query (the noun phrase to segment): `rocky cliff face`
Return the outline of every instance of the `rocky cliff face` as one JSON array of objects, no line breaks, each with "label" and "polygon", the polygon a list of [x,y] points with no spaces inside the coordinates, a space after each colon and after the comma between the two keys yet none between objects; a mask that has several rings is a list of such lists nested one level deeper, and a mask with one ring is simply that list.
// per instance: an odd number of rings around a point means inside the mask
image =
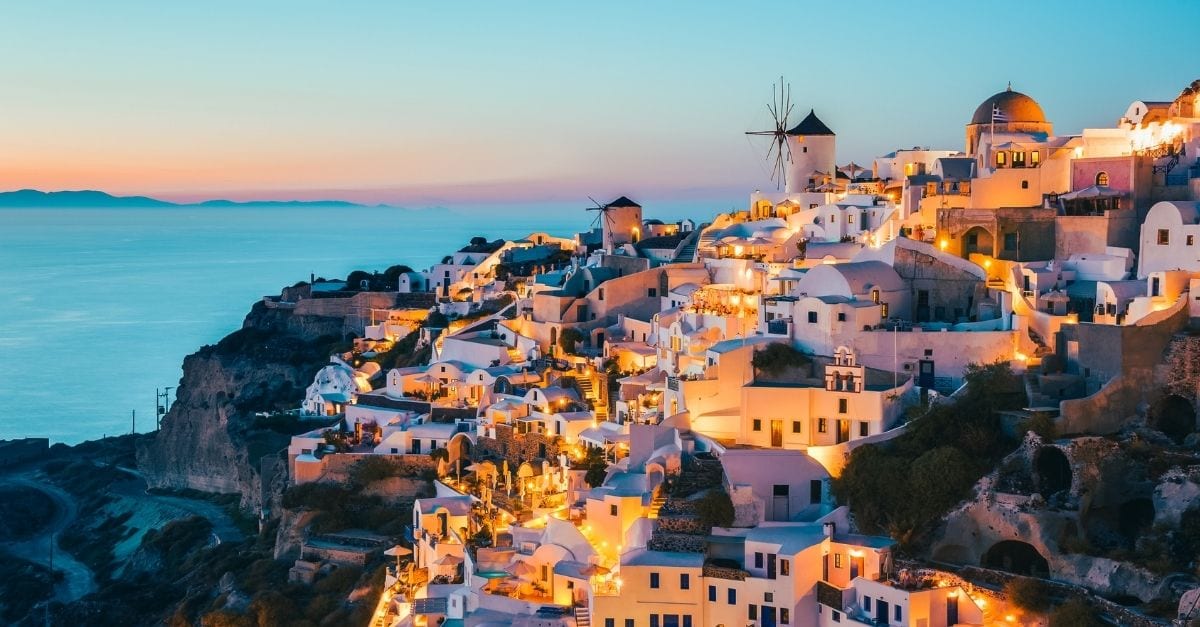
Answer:
[{"label": "rocky cliff face", "polygon": [[262,479],[263,458],[274,456],[287,445],[287,435],[255,427],[254,413],[297,407],[314,373],[328,361],[329,349],[340,337],[345,319],[337,317],[297,315],[293,310],[269,308],[259,301],[252,309],[240,330],[186,358],[175,404],[164,418],[159,432],[138,447],[138,465],[151,487],[195,490],[240,494],[243,507],[256,509],[270,498],[272,478]]}]

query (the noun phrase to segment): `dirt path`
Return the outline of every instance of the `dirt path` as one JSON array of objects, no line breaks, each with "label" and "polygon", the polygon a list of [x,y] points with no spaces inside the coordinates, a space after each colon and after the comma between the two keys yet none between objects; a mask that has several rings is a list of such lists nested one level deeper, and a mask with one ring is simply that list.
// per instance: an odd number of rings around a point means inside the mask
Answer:
[{"label": "dirt path", "polygon": [[46,482],[36,480],[33,476],[22,475],[0,476],[0,484],[28,487],[44,493],[54,501],[56,506],[56,517],[36,536],[28,540],[2,544],[7,551],[20,558],[63,572],[65,578],[55,587],[55,599],[64,602],[74,601],[97,589],[92,571],[58,546],[57,535],[74,521],[77,514],[77,507],[73,497],[68,493]]},{"label": "dirt path", "polygon": [[122,495],[130,498],[151,500],[161,504],[183,510],[205,519],[211,524],[213,535],[218,543],[231,542],[240,542],[245,536],[227,511],[217,504],[204,500],[171,495],[154,494],[146,492],[144,479],[139,471],[121,466],[115,468],[139,479],[137,484],[131,483],[119,490]]}]

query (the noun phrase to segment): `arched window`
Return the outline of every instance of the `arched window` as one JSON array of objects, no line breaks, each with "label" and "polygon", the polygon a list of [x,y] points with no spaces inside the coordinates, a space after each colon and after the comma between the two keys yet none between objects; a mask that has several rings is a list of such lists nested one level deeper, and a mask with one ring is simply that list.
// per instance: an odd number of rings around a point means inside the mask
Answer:
[{"label": "arched window", "polygon": [[1109,186],[1109,176],[1107,172],[1101,171],[1096,175],[1095,182],[1096,186]]}]

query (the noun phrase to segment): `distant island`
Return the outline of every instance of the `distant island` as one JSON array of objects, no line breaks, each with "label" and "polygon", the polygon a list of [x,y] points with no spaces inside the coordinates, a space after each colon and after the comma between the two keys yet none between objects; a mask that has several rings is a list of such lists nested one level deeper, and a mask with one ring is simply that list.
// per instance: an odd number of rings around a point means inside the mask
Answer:
[{"label": "distant island", "polygon": [[177,203],[144,196],[115,196],[98,190],[59,191],[47,192],[31,189],[25,189],[0,193],[0,207],[43,208],[107,208],[111,207],[132,208],[175,207],[265,207],[276,206],[285,207],[308,206],[360,207],[366,205],[338,200],[298,201],[237,201],[218,199],[194,203]]}]

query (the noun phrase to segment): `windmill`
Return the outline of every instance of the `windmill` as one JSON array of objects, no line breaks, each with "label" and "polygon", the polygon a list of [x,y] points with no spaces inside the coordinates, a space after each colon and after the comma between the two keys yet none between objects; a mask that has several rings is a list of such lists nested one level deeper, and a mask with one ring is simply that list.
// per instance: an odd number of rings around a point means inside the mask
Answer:
[{"label": "windmill", "polygon": [[642,219],[642,207],[626,196],[622,196],[606,204],[601,204],[593,198],[589,197],[594,206],[586,209],[590,211],[596,211],[597,215],[592,225],[600,224],[602,233],[602,248],[612,254],[619,246],[636,243],[641,239]]},{"label": "windmill", "polygon": [[791,154],[787,132],[789,127],[788,120],[794,106],[790,99],[790,85],[784,83],[782,75],[778,84],[773,84],[771,101],[767,106],[773,121],[772,128],[768,130],[745,132],[749,136],[768,136],[770,140],[765,160],[771,163],[771,178],[776,184],[777,189],[783,188],[786,184],[786,177],[788,166],[791,162]]}]

